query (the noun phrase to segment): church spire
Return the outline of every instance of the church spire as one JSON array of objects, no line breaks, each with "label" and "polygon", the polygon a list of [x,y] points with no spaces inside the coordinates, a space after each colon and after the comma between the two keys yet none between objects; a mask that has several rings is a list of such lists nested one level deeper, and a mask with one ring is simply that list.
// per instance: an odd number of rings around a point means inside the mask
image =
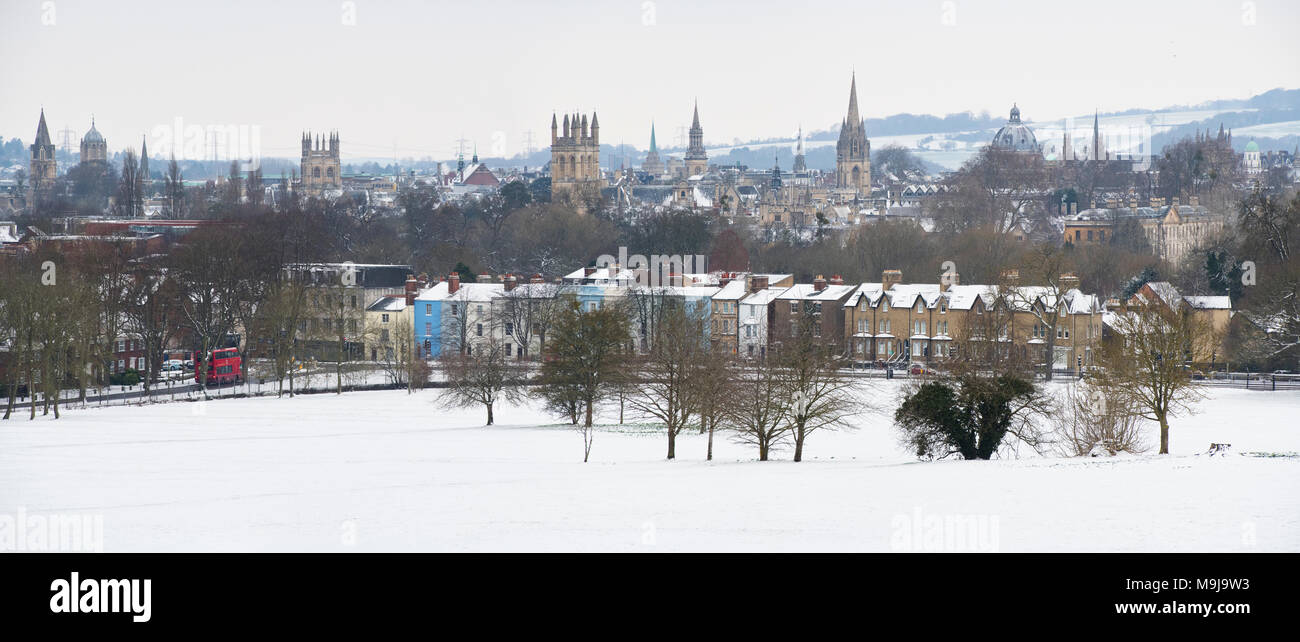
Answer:
[{"label": "church spire", "polygon": [[649,152],[657,152],[656,138],[655,133],[655,128],[652,120],[652,125],[650,137],[650,143]]},{"label": "church spire", "polygon": [[50,145],[50,141],[47,124],[42,107],[38,127],[35,144],[45,146]]},{"label": "church spire", "polygon": [[701,127],[699,118],[698,109],[698,99],[696,99],[694,106],[694,113],[693,118],[692,129],[696,129]]},{"label": "church spire", "polygon": [[859,113],[856,88],[856,74],[854,71],[851,82],[850,98],[848,110],[847,121],[852,124],[858,123],[861,119]]}]

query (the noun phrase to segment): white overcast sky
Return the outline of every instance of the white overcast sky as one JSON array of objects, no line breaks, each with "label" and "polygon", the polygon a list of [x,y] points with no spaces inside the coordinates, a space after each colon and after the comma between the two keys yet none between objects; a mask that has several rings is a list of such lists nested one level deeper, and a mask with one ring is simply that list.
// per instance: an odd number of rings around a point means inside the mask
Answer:
[{"label": "white overcast sky", "polygon": [[748,1],[628,0],[579,1],[227,0],[216,2],[97,0],[0,0],[0,53],[5,64],[0,105],[0,135],[31,140],[42,105],[54,133],[70,126],[78,140],[94,118],[114,151],[181,119],[185,125],[256,127],[263,156],[297,156],[301,130],[340,130],[345,157],[388,157],[448,157],[461,136],[482,152],[518,153],[530,129],[537,147],[548,144],[551,111],[599,110],[603,142],[647,147],[650,122],[656,121],[661,145],[672,144],[678,127],[689,125],[692,100],[698,98],[707,143],[790,135],[797,125],[820,130],[844,117],[850,72],[856,68],[863,116],[988,110],[1001,115],[1016,101],[1027,119],[1044,120],[1107,110],[1171,105],[1247,96],[1276,87],[1300,88],[1300,3],[1296,0],[1077,0],[958,0]]}]

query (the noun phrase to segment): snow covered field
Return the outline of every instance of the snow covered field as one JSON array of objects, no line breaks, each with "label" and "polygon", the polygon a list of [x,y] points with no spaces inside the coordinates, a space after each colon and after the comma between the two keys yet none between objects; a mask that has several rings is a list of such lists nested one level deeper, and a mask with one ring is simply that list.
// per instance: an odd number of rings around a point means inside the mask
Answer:
[{"label": "snow covered field", "polygon": [[[1196,415],[1175,421],[1171,435],[1173,455],[1098,459],[1026,457],[1018,460],[918,462],[898,446],[891,423],[882,416],[862,417],[858,431],[811,435],[805,461],[755,462],[755,450],[719,438],[714,462],[705,462],[705,437],[686,435],[678,444],[679,461],[665,462],[666,437],[647,426],[609,426],[596,436],[591,463],[584,465],[578,433],[529,407],[497,408],[498,426],[484,427],[481,409],[443,410],[433,389],[411,396],[399,391],[66,410],[63,420],[0,421],[0,516],[102,514],[104,551],[892,551],[925,550],[1070,551],[1300,551],[1300,393],[1215,389]],[[1212,442],[1231,442],[1233,454],[1223,457],[1196,456]],[[892,406],[896,389],[890,381],[875,392]],[[1270,457],[1247,456],[1251,452],[1291,455]]]}]

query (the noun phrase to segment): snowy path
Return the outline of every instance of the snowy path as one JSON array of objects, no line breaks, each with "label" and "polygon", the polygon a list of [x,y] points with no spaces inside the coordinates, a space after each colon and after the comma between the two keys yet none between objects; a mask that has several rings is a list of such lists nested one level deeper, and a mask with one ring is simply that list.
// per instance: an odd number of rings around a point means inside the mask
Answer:
[{"label": "snowy path", "polygon": [[[498,408],[499,426],[484,428],[480,410],[445,410],[435,404],[436,390],[409,396],[401,391],[68,410],[62,420],[0,421],[0,514],[102,514],[105,551],[386,551],[390,550],[873,551],[943,549],[1025,551],[1300,551],[1300,457],[1243,457],[1244,452],[1300,453],[1300,392],[1213,391],[1198,413],[1173,424],[1173,457],[1141,456],[1107,460],[1039,458],[985,462],[916,462],[897,446],[891,425],[880,416],[863,417],[859,431],[815,434],[808,443],[808,462],[755,462],[752,450],[719,438],[717,462],[703,462],[704,437],[689,434],[678,445],[680,461],[663,461],[666,439],[640,426],[611,427],[596,436],[592,463],[583,465],[578,434],[527,407]],[[978,525],[980,537],[957,540],[942,533],[943,519]],[[1212,441],[1233,443],[1232,456],[1197,457]],[[887,382],[878,395],[895,394]]]}]

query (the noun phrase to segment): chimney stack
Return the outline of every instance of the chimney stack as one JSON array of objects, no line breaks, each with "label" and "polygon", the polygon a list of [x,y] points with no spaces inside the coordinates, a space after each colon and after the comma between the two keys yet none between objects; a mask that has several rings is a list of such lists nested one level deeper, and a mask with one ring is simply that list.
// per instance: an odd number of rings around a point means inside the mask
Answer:
[{"label": "chimney stack", "polygon": [[448,294],[454,294],[459,290],[460,284],[460,277],[459,273],[453,272],[448,275]]},{"label": "chimney stack", "polygon": [[843,285],[844,283],[842,276],[838,274],[833,274],[829,281],[829,285]]},{"label": "chimney stack", "polygon": [[760,291],[768,288],[769,279],[767,275],[753,275],[750,279],[750,291],[751,293]]},{"label": "chimney stack", "polygon": [[1060,275],[1059,280],[1059,288],[1062,293],[1078,288],[1080,284],[1080,278],[1074,273],[1065,273]]},{"label": "chimney stack", "polygon": [[408,274],[407,279],[406,277],[404,292],[406,305],[409,306],[413,305],[419,288],[419,283],[413,274]]},{"label": "chimney stack", "polygon": [[530,279],[530,284],[539,284],[544,283],[544,279],[540,273],[535,273]]},{"label": "chimney stack", "polygon": [[952,286],[960,285],[960,274],[953,270],[952,272],[941,274],[939,279],[941,292],[945,292]]},{"label": "chimney stack", "polygon": [[1015,287],[1019,285],[1019,273],[1018,269],[1009,269],[1003,271],[1001,274],[1002,280],[1010,286]]},{"label": "chimney stack", "polygon": [[881,280],[882,284],[882,290],[887,292],[896,284],[902,284],[902,274],[901,270],[893,269],[883,271]]},{"label": "chimney stack", "polygon": [[826,289],[827,283],[826,279],[820,274],[813,280],[813,288],[815,292],[820,292]]},{"label": "chimney stack", "polygon": [[504,287],[504,291],[508,292],[513,290],[516,287],[517,283],[516,277],[512,274],[508,274],[503,278]]}]

